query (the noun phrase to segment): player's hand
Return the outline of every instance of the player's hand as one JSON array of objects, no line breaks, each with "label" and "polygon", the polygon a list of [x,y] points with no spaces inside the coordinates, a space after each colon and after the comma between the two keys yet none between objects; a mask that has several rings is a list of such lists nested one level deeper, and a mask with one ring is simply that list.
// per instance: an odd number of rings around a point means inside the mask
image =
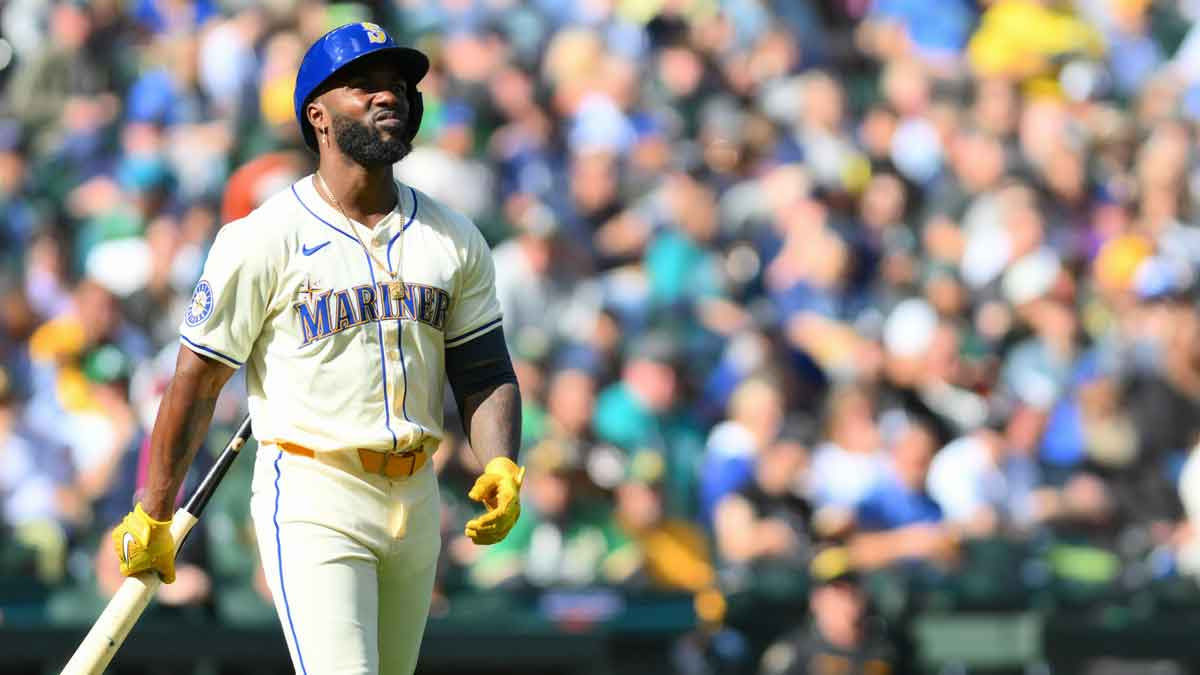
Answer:
[{"label": "player's hand", "polygon": [[477,544],[492,544],[503,540],[520,516],[519,493],[525,470],[506,457],[498,457],[490,460],[468,494],[469,498],[483,503],[489,509],[486,513],[467,522],[464,534]]},{"label": "player's hand", "polygon": [[170,521],[158,521],[151,518],[144,510],[139,502],[131,513],[127,514],[119,525],[112,531],[112,538],[120,563],[120,572],[127,577],[152,569],[156,571],[164,583],[169,584],[175,580],[174,564],[175,548],[173,537],[170,531]]}]

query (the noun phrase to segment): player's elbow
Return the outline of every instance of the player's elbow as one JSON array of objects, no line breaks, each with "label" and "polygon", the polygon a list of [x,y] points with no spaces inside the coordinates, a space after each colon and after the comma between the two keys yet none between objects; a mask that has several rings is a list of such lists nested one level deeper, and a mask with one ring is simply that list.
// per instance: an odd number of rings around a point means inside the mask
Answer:
[{"label": "player's elbow", "polygon": [[204,398],[216,397],[235,370],[217,360],[198,354],[187,347],[181,346],[178,354],[174,379],[178,382],[186,382],[189,390],[193,391],[197,396]]}]

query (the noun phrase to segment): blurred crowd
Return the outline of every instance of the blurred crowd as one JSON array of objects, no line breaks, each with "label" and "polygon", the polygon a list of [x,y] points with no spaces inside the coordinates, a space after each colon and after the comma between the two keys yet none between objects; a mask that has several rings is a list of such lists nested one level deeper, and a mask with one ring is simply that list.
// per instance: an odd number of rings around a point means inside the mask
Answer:
[{"label": "blurred crowd", "polygon": [[[1200,571],[1200,459],[1191,453],[1200,429],[1200,156],[1195,151],[1200,110],[1200,1],[1192,0],[397,0],[355,4],[229,0],[6,1],[0,4],[0,532],[3,577],[108,592],[120,581],[102,535],[129,507],[143,470],[146,436],[177,350],[177,327],[216,229],[314,168],[291,111],[293,76],[308,43],[344,21],[374,20],[432,56],[418,148],[395,168],[396,176],[471,216],[493,246],[505,330],[525,401],[522,460],[528,467],[521,522],[502,544],[478,549],[459,535],[477,462],[456,432],[435,455],[446,503],[441,610],[463,589],[618,588],[696,593],[696,612],[719,625],[727,596],[812,578],[812,608],[834,616],[770,655],[782,674],[805,648],[850,653],[856,630],[835,619],[864,604],[826,591],[875,572],[897,573],[902,588],[948,589],[974,566],[1006,572],[994,596],[1022,601],[1052,582],[1127,589]],[[232,480],[168,600],[202,606],[233,579],[260,596],[243,484]],[[244,408],[236,379],[218,407],[217,429],[232,428]],[[714,628],[680,662],[726,644]]]}]

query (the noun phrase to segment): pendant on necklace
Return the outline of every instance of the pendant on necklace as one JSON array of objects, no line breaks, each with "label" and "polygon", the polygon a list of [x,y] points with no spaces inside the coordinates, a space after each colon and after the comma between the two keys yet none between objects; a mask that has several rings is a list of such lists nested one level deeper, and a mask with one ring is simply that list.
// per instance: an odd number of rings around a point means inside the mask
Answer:
[{"label": "pendant on necklace", "polygon": [[404,285],[402,282],[393,282],[391,285],[390,293],[393,300],[398,301],[402,300],[406,297],[406,293]]}]

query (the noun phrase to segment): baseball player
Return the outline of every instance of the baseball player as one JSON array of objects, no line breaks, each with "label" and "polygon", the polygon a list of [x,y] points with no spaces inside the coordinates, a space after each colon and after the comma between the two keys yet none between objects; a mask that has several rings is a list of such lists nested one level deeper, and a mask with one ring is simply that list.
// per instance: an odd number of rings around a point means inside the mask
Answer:
[{"label": "baseball player", "polygon": [[520,437],[519,395],[502,331],[490,250],[473,223],[413,188],[393,180],[392,166],[410,151],[424,109],[416,86],[430,66],[422,52],[398,46],[380,26],[356,22],[328,32],[308,50],[297,75],[294,104],[305,141],[319,156],[317,171],[282,190],[244,218],[226,224],[217,235],[181,327],[181,346],[175,372],[155,421],[145,497],[112,533],[124,575],[154,568],[167,584],[174,578],[169,522],[174,496],[209,426],[216,396],[235,369],[246,366],[252,427],[259,442],[250,501],[261,557],[296,673],[413,673],[431,596],[440,544],[438,487],[430,458],[443,434],[443,381],[448,378],[472,446],[485,468],[469,494],[486,505],[486,513],[466,523],[466,534],[480,545],[502,540],[518,518],[522,469],[513,462]]}]

